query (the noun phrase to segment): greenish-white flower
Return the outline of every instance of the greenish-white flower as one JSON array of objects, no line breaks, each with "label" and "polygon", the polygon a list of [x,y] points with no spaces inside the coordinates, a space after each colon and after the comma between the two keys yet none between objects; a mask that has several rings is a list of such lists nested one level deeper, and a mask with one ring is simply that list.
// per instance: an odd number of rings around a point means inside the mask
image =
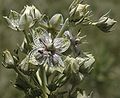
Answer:
[{"label": "greenish-white flower", "polygon": [[38,9],[35,8],[35,6],[27,6],[22,10],[20,19],[19,24],[19,28],[22,30],[24,30],[33,26],[35,22],[35,19],[40,19],[42,15],[41,14]]},{"label": "greenish-white flower", "polygon": [[51,33],[53,34],[51,35],[56,35],[56,33],[58,33],[61,29],[63,25],[64,21],[62,14],[56,14],[52,16],[50,20],[45,18],[46,19],[44,19],[39,22],[42,28],[46,29]]},{"label": "greenish-white flower", "polygon": [[31,52],[31,56],[34,56],[39,63],[40,65],[46,62],[49,66],[64,66],[64,65],[63,61],[61,57],[62,53],[63,53],[69,48],[70,44],[69,38],[68,40],[66,37],[62,38],[58,38],[52,39],[51,34],[45,31],[43,32],[39,35],[39,36],[34,39],[34,43],[33,50]]},{"label": "greenish-white flower", "polygon": [[33,21],[32,17],[26,14],[22,14],[24,15],[21,15],[19,23],[19,29],[21,30],[25,30],[32,27],[33,26],[35,22]]}]

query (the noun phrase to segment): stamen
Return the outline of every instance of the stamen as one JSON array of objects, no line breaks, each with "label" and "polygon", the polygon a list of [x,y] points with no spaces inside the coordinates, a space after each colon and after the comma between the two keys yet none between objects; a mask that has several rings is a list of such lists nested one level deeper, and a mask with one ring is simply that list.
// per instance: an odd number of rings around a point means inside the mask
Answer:
[{"label": "stamen", "polygon": [[46,49],[47,47],[46,45],[41,38],[39,38],[39,40],[45,47]]}]

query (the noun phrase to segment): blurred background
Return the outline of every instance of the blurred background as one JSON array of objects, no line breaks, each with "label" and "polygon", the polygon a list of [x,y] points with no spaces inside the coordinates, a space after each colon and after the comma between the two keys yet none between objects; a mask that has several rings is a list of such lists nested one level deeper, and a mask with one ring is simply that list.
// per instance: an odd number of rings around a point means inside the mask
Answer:
[{"label": "blurred background", "polygon": [[[89,51],[95,56],[96,60],[95,64],[94,65],[94,69],[90,75],[89,74],[89,78],[85,78],[85,82],[82,83],[82,87],[89,92],[89,91],[93,91],[94,93],[94,98],[120,98],[120,26],[120,0],[86,0],[87,3],[91,5],[91,9],[93,12],[94,16],[93,16],[96,20],[110,9],[112,9],[110,16],[111,17],[118,21],[116,25],[114,26],[113,31],[108,34],[106,33],[101,32],[101,31],[94,27],[90,28],[91,27],[86,27],[82,34],[87,34],[87,40],[89,43],[86,48],[88,49],[84,49]],[[61,13],[65,16],[63,17],[66,18],[68,14],[68,8],[72,0],[0,0],[0,98],[23,98],[23,92],[22,92],[18,90],[13,87],[11,82],[9,81],[14,81],[15,79],[15,75],[14,71],[5,69],[1,64],[2,58],[2,51],[6,49],[8,49],[12,52],[17,46],[17,44],[21,44],[23,37],[22,33],[16,32],[7,27],[7,25],[3,17],[4,16],[9,14],[10,10],[15,10],[19,12],[24,6],[25,5],[34,5],[43,13],[49,14],[50,18],[53,14],[57,13]]]}]

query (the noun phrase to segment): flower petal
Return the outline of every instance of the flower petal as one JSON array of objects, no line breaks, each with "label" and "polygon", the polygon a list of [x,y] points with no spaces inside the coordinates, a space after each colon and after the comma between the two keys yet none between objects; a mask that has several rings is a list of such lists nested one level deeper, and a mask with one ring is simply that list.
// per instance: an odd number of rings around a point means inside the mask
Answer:
[{"label": "flower petal", "polygon": [[66,38],[55,38],[53,42],[54,44],[55,49],[56,47],[56,52],[61,53],[65,52],[69,47],[70,45],[70,40]]},{"label": "flower petal", "polygon": [[[34,42],[34,44],[33,47],[40,47],[40,48],[46,48],[47,46],[52,44],[52,39],[50,33],[47,32],[47,31],[44,30],[44,31],[40,29],[39,29],[39,32],[37,30],[36,31],[33,30],[32,33],[33,33],[33,42]],[[34,46],[34,45],[36,45]]]},{"label": "flower petal", "polygon": [[44,44],[39,41],[41,40],[39,40],[41,36],[41,35],[43,32],[43,31],[39,29],[39,32],[37,31],[32,30],[32,36],[34,45],[33,46],[34,48],[38,47],[41,48],[45,48]]},{"label": "flower petal", "polygon": [[42,52],[43,50],[43,48],[38,48],[40,47],[33,49],[30,53],[30,55],[29,53],[30,58],[34,58],[38,63],[39,65],[43,64],[43,63],[46,58]]},{"label": "flower petal", "polygon": [[46,46],[47,46],[47,45],[52,43],[52,39],[50,33],[45,32],[45,34],[44,32],[42,36],[41,37],[42,42],[43,41]]},{"label": "flower petal", "polygon": [[53,57],[53,61],[55,65],[65,66],[64,65],[64,64],[60,56],[56,54],[54,54]]}]

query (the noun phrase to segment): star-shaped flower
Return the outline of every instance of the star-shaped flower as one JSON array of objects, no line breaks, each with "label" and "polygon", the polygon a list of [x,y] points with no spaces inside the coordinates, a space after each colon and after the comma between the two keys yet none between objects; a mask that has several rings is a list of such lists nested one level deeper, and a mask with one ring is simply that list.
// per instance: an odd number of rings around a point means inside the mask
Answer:
[{"label": "star-shaped flower", "polygon": [[31,56],[34,56],[35,58],[39,63],[39,65],[41,65],[45,63],[46,61],[47,65],[52,66],[64,66],[64,64],[61,57],[62,53],[63,53],[69,48],[70,44],[69,38],[68,40],[66,37],[60,38],[56,38],[52,39],[51,33],[46,32],[48,31],[42,31],[44,32],[40,32],[35,38],[35,35],[33,40],[34,40],[33,50],[31,52]]}]

